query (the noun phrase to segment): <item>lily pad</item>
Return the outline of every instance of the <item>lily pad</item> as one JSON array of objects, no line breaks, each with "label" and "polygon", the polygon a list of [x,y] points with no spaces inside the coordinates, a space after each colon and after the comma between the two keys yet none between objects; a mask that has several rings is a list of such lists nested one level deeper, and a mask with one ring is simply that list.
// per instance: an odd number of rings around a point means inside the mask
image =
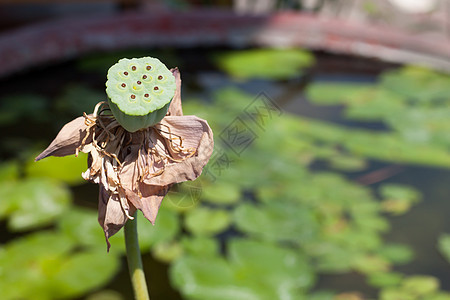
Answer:
[{"label": "lily pad", "polygon": [[217,64],[232,76],[238,78],[246,79],[253,78],[276,79],[286,79],[300,75],[303,69],[310,66],[314,63],[314,57],[308,52],[297,49],[253,49],[227,53],[223,53],[217,56]]},{"label": "lily pad", "polygon": [[2,196],[2,201],[0,201],[0,218],[8,218],[8,226],[11,230],[18,231],[29,230],[40,226],[49,225],[65,212],[69,205],[71,200],[71,195],[66,186],[52,179],[40,178],[32,178],[21,181],[13,182],[5,182],[0,185],[0,192]]},{"label": "lily pad", "polygon": [[209,236],[214,235],[224,230],[230,225],[231,221],[230,215],[228,211],[215,209],[215,210],[204,207],[200,207],[193,210],[187,212],[185,216],[185,225],[188,230],[192,233],[196,235],[203,236]]},{"label": "lily pad", "polygon": [[34,161],[34,158],[29,160],[26,165],[25,170],[26,175],[30,177],[40,177],[53,178],[64,182],[71,185],[78,185],[86,182],[85,181],[80,174],[87,170],[87,154],[81,152],[77,157],[73,156],[57,157],[51,156],[37,162]]}]

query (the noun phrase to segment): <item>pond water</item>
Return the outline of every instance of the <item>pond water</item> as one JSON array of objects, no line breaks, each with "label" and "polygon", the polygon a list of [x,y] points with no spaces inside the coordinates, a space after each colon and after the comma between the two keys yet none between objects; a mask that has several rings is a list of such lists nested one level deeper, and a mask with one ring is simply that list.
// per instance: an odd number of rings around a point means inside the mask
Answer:
[{"label": "pond water", "polygon": [[[100,54],[58,64],[35,69],[0,80],[0,96],[1,102],[0,125],[2,129],[2,139],[0,145],[0,156],[3,162],[17,160],[24,166],[32,153],[36,153],[48,144],[62,125],[85,111],[90,112],[96,102],[104,100],[104,82],[107,68],[122,56],[140,56],[148,52],[140,50],[121,53]],[[395,69],[399,66],[373,60],[315,52],[317,64],[304,73],[290,79],[276,80],[260,79],[236,80],[217,68],[212,59],[206,59],[213,53],[216,58],[229,49],[188,49],[182,50],[162,49],[149,51],[150,55],[158,57],[169,66],[177,65],[181,69],[183,82],[183,99],[187,103],[194,98],[211,102],[212,95],[219,90],[231,87],[239,89],[250,95],[257,95],[262,91],[268,95],[287,113],[329,122],[345,126],[384,132],[390,130],[383,122],[349,120],[342,117],[343,109],[341,105],[322,106],[309,102],[304,92],[308,85],[315,82],[331,82],[374,83],[378,75],[387,70]],[[422,193],[424,199],[405,214],[398,216],[386,215],[390,224],[390,229],[382,235],[385,241],[409,245],[415,254],[411,263],[394,267],[395,271],[407,274],[427,274],[439,278],[443,289],[450,290],[450,270],[448,264],[437,250],[437,242],[440,235],[450,231],[450,221],[447,215],[450,210],[450,188],[447,182],[450,174],[449,169],[423,166],[416,166],[400,162],[387,163],[369,159],[367,167],[361,170],[342,172],[347,179],[356,180],[375,171],[393,167],[394,172],[379,181],[375,180],[367,185],[376,193],[381,184],[392,183],[413,186]],[[183,299],[169,281],[168,264],[155,259],[148,251],[143,257],[152,295],[156,299]],[[318,290],[333,290],[338,292],[359,291],[370,297],[376,297],[378,291],[367,284],[364,278],[356,273],[333,274],[323,271],[314,288]],[[97,186],[89,183],[71,185],[75,205],[95,210],[97,205]],[[119,271],[104,288],[117,291],[126,299],[133,298],[126,267],[126,260],[121,258]],[[0,222],[0,243],[5,244],[36,230],[10,231],[5,220]],[[330,166],[319,160],[309,166],[314,171],[326,171]],[[52,229],[55,225],[49,224],[42,228]],[[228,237],[222,233],[221,238]]]}]

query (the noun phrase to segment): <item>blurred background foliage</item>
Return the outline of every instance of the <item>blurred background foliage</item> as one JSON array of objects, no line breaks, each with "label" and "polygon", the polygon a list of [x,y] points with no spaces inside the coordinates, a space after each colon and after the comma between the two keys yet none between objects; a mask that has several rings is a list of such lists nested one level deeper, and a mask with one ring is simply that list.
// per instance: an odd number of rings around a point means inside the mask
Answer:
[{"label": "blurred background foliage", "polygon": [[[208,57],[212,68],[183,72],[184,61],[173,51],[131,52],[131,56],[150,55],[159,57],[169,66],[178,65],[182,71],[185,114],[194,114],[207,119],[215,134],[215,152],[203,175],[196,181],[176,185],[163,202],[155,227],[140,216],[139,225],[140,241],[151,291],[156,299],[294,299],[325,300],[329,299],[438,300],[450,299],[450,293],[440,286],[448,277],[439,278],[423,270],[416,274],[401,266],[414,265],[417,258],[414,245],[386,240],[393,220],[407,213],[422,200],[424,191],[390,178],[403,167],[414,166],[436,170],[450,168],[450,118],[450,77],[421,67],[407,66],[388,70],[369,80],[331,80],[314,76],[315,54],[302,50],[251,49],[238,51],[216,51]],[[0,213],[2,232],[0,251],[0,290],[2,299],[129,299],[131,294],[123,257],[124,245],[122,232],[111,238],[112,250],[107,254],[104,237],[96,216],[96,186],[84,182],[79,174],[86,168],[86,157],[48,158],[37,163],[32,162],[35,155],[48,144],[63,123],[85,112],[90,112],[98,101],[104,100],[103,82],[107,68],[127,52],[83,58],[73,64],[79,74],[98,74],[98,83],[82,81],[68,83],[48,95],[14,93],[1,98],[0,124],[6,132],[0,152],[4,158],[0,166]],[[290,105],[297,102],[334,112],[330,118],[291,113]],[[446,260],[450,260],[450,235],[439,228],[441,236],[433,246]],[[407,225],[407,230],[414,231],[416,227],[426,227],[431,216],[424,216]],[[284,90],[299,87],[290,102],[282,101]],[[420,255],[438,256],[435,252]],[[28,133],[16,135],[21,130]]]}]

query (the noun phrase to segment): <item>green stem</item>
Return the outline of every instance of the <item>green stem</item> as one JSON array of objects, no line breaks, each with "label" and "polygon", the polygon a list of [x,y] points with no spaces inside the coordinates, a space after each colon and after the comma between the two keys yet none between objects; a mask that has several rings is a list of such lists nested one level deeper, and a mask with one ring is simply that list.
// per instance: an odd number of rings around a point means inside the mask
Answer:
[{"label": "green stem", "polygon": [[135,219],[127,221],[124,228],[126,249],[127,254],[128,266],[131,279],[136,300],[150,300],[146,282],[145,274],[144,274],[141,256],[138,239],[137,228],[137,214],[134,214]]}]

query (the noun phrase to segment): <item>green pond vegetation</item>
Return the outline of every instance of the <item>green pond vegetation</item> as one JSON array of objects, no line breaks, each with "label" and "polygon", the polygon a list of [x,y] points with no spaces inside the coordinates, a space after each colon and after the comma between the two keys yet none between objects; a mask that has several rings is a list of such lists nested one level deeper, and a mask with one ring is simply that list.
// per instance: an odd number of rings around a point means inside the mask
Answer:
[{"label": "green pond vegetation", "polygon": [[[450,77],[421,67],[406,66],[380,74],[375,83],[311,82],[304,91],[307,101],[314,105],[342,107],[342,119],[353,122],[351,126],[291,114],[275,105],[267,94],[256,95],[245,92],[234,85],[217,90],[207,101],[184,94],[184,112],[207,119],[215,134],[215,153],[199,180],[176,185],[164,200],[154,227],[139,216],[138,227],[142,251],[169,265],[169,281],[185,299],[250,300],[282,299],[317,300],[344,299],[347,292],[358,298],[357,290],[334,290],[318,285],[320,277],[327,274],[344,275],[357,272],[377,293],[365,297],[383,300],[450,300],[450,293],[441,289],[439,279],[426,274],[403,274],[394,267],[414,263],[415,253],[409,245],[386,242],[383,237],[391,228],[387,217],[402,215],[421,200],[421,191],[405,184],[381,183],[375,188],[350,180],[348,174],[365,171],[371,161],[442,168],[450,168]],[[119,294],[103,288],[119,272],[124,252],[123,230],[111,239],[111,251],[107,255],[103,232],[97,222],[96,209],[74,204],[73,190],[85,184],[80,175],[86,168],[86,156],[58,158],[51,157],[37,163],[33,162],[34,155],[49,141],[39,140],[39,145],[0,164],[0,217],[14,237],[0,246],[0,290],[2,299],[125,299]],[[239,50],[215,54],[212,58],[223,71],[240,83],[251,80],[285,81],[302,76],[314,63],[314,56],[305,50]],[[0,126],[13,125],[31,114],[33,122],[40,122],[50,105],[64,116],[75,116],[92,110],[95,103],[105,97],[99,90],[80,85],[71,85],[54,101],[31,95],[13,95],[18,102],[3,99]],[[450,261],[450,234],[443,234],[436,244],[442,256]],[[384,130],[366,129],[357,122],[377,122],[384,125]],[[80,63],[81,68],[92,68],[92,59]],[[97,194],[92,194],[87,201],[97,202]],[[42,114],[31,113],[42,109]],[[313,167],[320,162],[321,168]]]}]

